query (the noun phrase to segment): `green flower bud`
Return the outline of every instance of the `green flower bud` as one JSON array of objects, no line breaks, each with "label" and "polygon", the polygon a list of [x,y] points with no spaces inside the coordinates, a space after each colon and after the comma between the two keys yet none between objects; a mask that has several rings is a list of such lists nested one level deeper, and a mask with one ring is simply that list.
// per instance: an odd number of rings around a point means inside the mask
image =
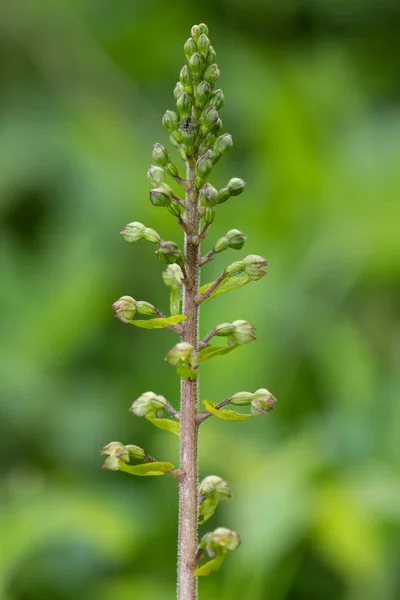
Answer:
[{"label": "green flower bud", "polygon": [[228,238],[225,236],[223,236],[216,241],[213,247],[213,251],[216,253],[222,252],[230,247],[230,243]]},{"label": "green flower bud", "polygon": [[244,344],[249,343],[255,340],[257,336],[256,336],[254,327],[248,322],[244,320],[237,320],[232,323],[235,329],[233,335],[235,341],[240,344]]},{"label": "green flower bud", "polygon": [[200,31],[200,27],[198,25],[194,25],[191,29],[191,35],[194,41],[196,42],[199,36],[201,35],[202,31]]},{"label": "green flower bud", "polygon": [[211,105],[215,106],[218,110],[223,106],[225,102],[225,98],[222,90],[220,89],[216,89],[211,95],[209,101],[210,105]]},{"label": "green flower bud", "polygon": [[233,178],[228,182],[227,186],[232,196],[236,196],[242,193],[246,187],[246,183],[242,179],[238,178]]},{"label": "green flower bud", "polygon": [[136,307],[138,314],[146,316],[155,317],[157,317],[159,314],[155,307],[151,304],[149,302],[143,301],[137,301],[136,303]]},{"label": "green flower bud", "polygon": [[120,233],[127,242],[131,243],[136,242],[144,237],[145,226],[139,222],[132,222],[127,225],[122,229]]},{"label": "green flower bud", "polygon": [[209,98],[212,89],[210,83],[206,82],[207,81],[202,81],[197,87],[195,92],[196,102],[197,105],[202,108],[206,103]]},{"label": "green flower bud", "polygon": [[178,217],[182,214],[183,210],[183,208],[177,201],[173,200],[172,200],[170,205],[167,208],[168,210],[173,216]]},{"label": "green flower bud", "polygon": [[160,188],[155,188],[150,190],[150,200],[153,205],[157,207],[168,207],[171,203],[171,197],[168,191],[164,188],[158,187]]},{"label": "green flower bud", "polygon": [[185,91],[185,92],[189,93],[193,93],[193,84],[192,75],[187,65],[184,65],[181,70],[180,73],[179,79],[182,84]]},{"label": "green flower bud", "polygon": [[236,275],[244,271],[244,265],[243,261],[238,261],[234,262],[225,268],[224,272],[225,276],[231,276]]},{"label": "green flower bud", "polygon": [[113,308],[115,312],[115,317],[125,323],[129,323],[134,317],[136,313],[137,309],[137,303],[132,297],[128,296],[123,296],[113,304]]},{"label": "green flower bud", "polygon": [[235,332],[235,328],[233,324],[229,323],[224,323],[217,325],[214,330],[216,336],[225,336],[233,334]]},{"label": "green flower bud", "polygon": [[176,100],[181,96],[184,91],[184,88],[181,82],[179,80],[176,85],[173,93]]},{"label": "green flower bud", "polygon": [[235,532],[226,528],[220,527],[206,534],[201,538],[200,547],[206,550],[210,557],[214,557],[222,548],[229,550],[235,550],[240,545],[241,541],[239,535]]},{"label": "green flower bud", "polygon": [[203,34],[208,35],[209,31],[207,25],[203,23],[200,23],[198,26],[200,34]]},{"label": "green flower bud", "polygon": [[274,405],[277,401],[275,397],[265,388],[261,388],[254,393],[252,402],[251,403],[251,414],[254,416],[260,416],[270,411],[274,408]]},{"label": "green flower bud", "polygon": [[205,59],[207,56],[209,51],[210,45],[210,41],[208,37],[205,33],[202,33],[197,40],[197,45],[198,51]]},{"label": "green flower bud", "polygon": [[142,417],[153,417],[162,416],[164,410],[167,402],[163,396],[154,394],[153,392],[146,392],[133,402],[129,410],[131,412],[137,416]]},{"label": "green flower bud", "polygon": [[170,156],[168,152],[161,144],[157,143],[153,146],[152,156],[156,164],[162,167],[165,167],[171,160]]},{"label": "green flower bud", "polygon": [[[117,441],[113,441],[115,442],[111,442],[105,446],[104,446],[100,452],[100,455],[104,455],[115,456],[125,449],[125,445]],[[128,453],[125,454],[128,456]]]},{"label": "green flower bud", "polygon": [[211,225],[214,220],[215,216],[215,208],[210,206],[207,206],[205,210],[204,217],[204,223],[207,225]]},{"label": "green flower bud", "polygon": [[176,130],[178,126],[179,122],[179,118],[177,113],[173,111],[169,110],[167,110],[164,115],[162,119],[162,123],[165,128],[170,132],[172,132]]},{"label": "green flower bud", "polygon": [[217,203],[219,204],[223,203],[227,201],[231,195],[231,194],[230,190],[226,187],[225,187],[220,190],[219,190],[218,194]]},{"label": "green flower bud", "polygon": [[206,59],[206,65],[209,66],[216,62],[216,54],[215,49],[211,46],[210,45],[209,50]]},{"label": "green flower bud", "polygon": [[209,183],[205,183],[201,189],[199,194],[200,198],[201,205],[211,206],[215,206],[217,202],[218,193],[214,186]]},{"label": "green flower bud", "polygon": [[178,174],[178,170],[175,164],[171,162],[169,162],[165,167],[165,171],[172,177],[176,177]]},{"label": "green flower bud", "polygon": [[199,493],[203,499],[212,496],[219,501],[225,501],[231,499],[232,495],[231,491],[226,481],[221,478],[220,476],[211,475],[206,477],[200,482],[199,487]]},{"label": "green flower bud", "polygon": [[245,392],[240,392],[233,394],[230,398],[230,404],[231,404],[239,406],[248,406],[251,402],[253,398],[253,394],[248,392],[243,391]]},{"label": "green flower bud", "polygon": [[182,285],[184,276],[181,267],[177,264],[170,264],[167,268],[162,274],[163,282],[169,287],[178,288]]},{"label": "green flower bud", "polygon": [[222,155],[233,146],[233,142],[231,134],[227,133],[225,133],[217,138],[214,144],[213,148],[213,152],[218,156]]},{"label": "green flower bud", "polygon": [[160,261],[165,264],[171,264],[176,263],[182,266],[184,263],[184,256],[175,243],[170,241],[166,241],[161,243],[156,253],[157,256]]},{"label": "green flower bud", "polygon": [[268,263],[264,258],[258,255],[249,255],[243,259],[244,266],[244,270],[249,276],[251,280],[257,280],[266,275],[266,271],[262,270],[262,267],[266,266]]},{"label": "green flower bud", "polygon": [[205,80],[212,84],[216,83],[220,76],[220,72],[217,64],[213,64],[209,65],[206,69],[204,73],[204,80]]},{"label": "green flower bud", "polygon": [[188,156],[192,156],[194,153],[194,147],[195,133],[194,129],[190,128],[191,129],[187,128],[186,129],[182,129],[181,136],[182,134],[182,140],[185,146],[185,150]]},{"label": "green flower bud", "polygon": [[149,165],[147,173],[148,179],[151,185],[158,187],[165,182],[165,172],[163,168],[153,165]]},{"label": "green flower bud", "polygon": [[175,345],[168,353],[166,358],[166,362],[174,367],[180,363],[189,361],[194,351],[194,349],[192,345],[186,342],[180,342]]},{"label": "green flower bud", "polygon": [[189,60],[192,55],[197,51],[197,47],[195,42],[193,38],[190,37],[185,43],[184,46],[184,50],[187,60]]},{"label": "green flower bud", "polygon": [[143,238],[147,241],[153,243],[159,243],[163,240],[162,239],[158,232],[151,228],[145,228],[143,235]]},{"label": "green flower bud", "polygon": [[203,178],[207,176],[210,172],[212,169],[213,164],[211,159],[210,154],[205,154],[198,159],[196,165],[196,170],[199,176],[203,177]]},{"label": "green flower bud", "polygon": [[195,78],[195,79],[199,79],[201,76],[203,72],[204,68],[204,61],[201,55],[197,52],[196,52],[190,57],[189,64],[190,70],[191,70]]},{"label": "green flower bud", "polygon": [[215,126],[219,118],[217,109],[213,106],[209,106],[204,113],[202,121],[203,128],[205,129],[207,133],[211,131]]},{"label": "green flower bud", "polygon": [[177,107],[180,114],[184,116],[186,115],[190,115],[192,108],[192,102],[189,96],[185,91],[178,99],[177,102]]},{"label": "green flower bud", "polygon": [[246,236],[238,230],[237,229],[233,229],[229,231],[228,231],[226,235],[228,239],[230,244],[229,244],[232,249],[241,249],[245,243],[246,239]]},{"label": "green flower bud", "polygon": [[[125,463],[129,463],[131,458],[138,460],[143,460],[148,456],[145,452],[141,447],[133,445],[124,445],[119,442],[111,442],[104,447],[100,452],[101,455],[108,455],[108,456],[123,460]],[[107,464],[107,468],[110,468],[109,464]],[[116,461],[116,467],[119,463]],[[118,471],[118,468],[114,469]]]}]

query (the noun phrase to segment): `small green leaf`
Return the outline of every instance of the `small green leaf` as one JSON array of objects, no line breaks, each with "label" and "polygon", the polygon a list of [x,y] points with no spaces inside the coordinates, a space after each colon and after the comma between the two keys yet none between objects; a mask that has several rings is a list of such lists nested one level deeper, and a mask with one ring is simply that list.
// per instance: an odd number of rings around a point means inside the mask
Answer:
[{"label": "small green leaf", "polygon": [[179,315],[181,309],[182,293],[180,288],[178,287],[173,287],[171,288],[170,299],[170,309],[171,315]]},{"label": "small green leaf", "polygon": [[181,424],[177,421],[165,418],[159,418],[153,417],[155,418],[147,418],[147,420],[160,429],[164,430],[169,431],[173,433],[179,437],[181,429]]},{"label": "small green leaf", "polygon": [[219,554],[214,558],[208,561],[199,567],[194,572],[195,576],[206,576],[214,572],[219,570],[229,551],[225,550]]},{"label": "small green leaf", "polygon": [[[220,284],[210,295],[204,302],[205,302],[221,294],[241,287],[247,284],[251,281],[250,277],[246,274],[243,275],[228,277],[224,279]],[[200,293],[203,294],[212,286],[214,282],[212,282],[202,286],[200,289]]]},{"label": "small green leaf", "polygon": [[237,421],[244,421],[252,419],[252,415],[248,414],[239,413],[223,407],[219,409],[216,409],[216,403],[208,400],[204,400],[203,403],[206,409],[214,415],[219,418],[224,420]]},{"label": "small green leaf", "polygon": [[203,498],[203,499],[199,507],[199,517],[204,517],[199,521],[199,525],[205,523],[214,513],[218,505],[218,500],[214,497],[210,497],[208,498]]},{"label": "small green leaf", "polygon": [[167,462],[152,462],[136,465],[129,465],[120,460],[119,470],[126,472],[130,474],[141,476],[156,476],[165,474],[165,473],[174,469],[174,464]]},{"label": "small green leaf", "polygon": [[176,371],[178,375],[188,381],[192,381],[196,378],[198,370],[194,370],[187,364],[178,364],[176,367]]},{"label": "small green leaf", "polygon": [[239,344],[235,344],[231,346],[214,346],[210,345],[200,350],[199,355],[200,362],[203,362],[212,358],[218,356],[224,355],[230,352],[240,345]]},{"label": "small green leaf", "polygon": [[148,329],[155,329],[164,328],[178,324],[186,320],[188,318],[184,315],[171,315],[173,316],[162,318],[153,318],[146,320],[130,320],[129,323],[138,327]]}]

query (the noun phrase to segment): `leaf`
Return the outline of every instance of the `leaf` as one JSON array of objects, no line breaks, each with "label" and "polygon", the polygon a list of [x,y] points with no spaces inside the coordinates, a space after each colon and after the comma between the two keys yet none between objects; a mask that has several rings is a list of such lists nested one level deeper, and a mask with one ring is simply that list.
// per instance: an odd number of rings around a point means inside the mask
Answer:
[{"label": "leaf", "polygon": [[180,287],[173,287],[171,288],[170,299],[170,309],[171,315],[177,315],[180,313],[182,297],[182,292]]},{"label": "leaf", "polygon": [[[224,279],[221,283],[210,295],[204,302],[205,302],[223,293],[234,290],[247,284],[251,281],[250,277],[246,274],[243,275],[228,277]],[[212,282],[202,286],[200,289],[200,293],[203,294],[212,286],[214,282]]]},{"label": "leaf", "polygon": [[199,521],[199,525],[205,523],[214,513],[219,503],[217,499],[213,497],[203,498],[199,508],[199,517],[203,517],[203,519]]},{"label": "leaf", "polygon": [[169,317],[157,318],[153,318],[145,320],[130,320],[129,323],[138,327],[148,329],[156,329],[169,327],[180,323],[186,320],[188,316],[182,315],[173,315]]},{"label": "leaf", "polygon": [[230,352],[241,344],[235,344],[230,346],[216,346],[210,345],[200,350],[199,355],[200,362],[203,362],[212,358],[216,356],[224,355]]},{"label": "leaf", "polygon": [[160,429],[168,431],[175,434],[179,437],[180,436],[181,426],[180,422],[165,418],[159,418],[153,417],[155,418],[148,417],[147,420]]},{"label": "leaf", "polygon": [[152,462],[136,465],[129,465],[120,460],[119,469],[121,471],[123,471],[133,475],[144,476],[156,476],[165,474],[165,473],[174,469],[174,464],[167,462]]},{"label": "leaf", "polygon": [[218,571],[220,568],[227,555],[227,550],[218,555],[214,558],[208,561],[196,569],[194,573],[195,576],[206,576],[213,572]]},{"label": "leaf", "polygon": [[189,366],[186,364],[178,364],[176,368],[176,371],[178,375],[188,381],[192,381],[196,378],[198,370],[194,370]]},{"label": "leaf", "polygon": [[244,421],[252,419],[252,415],[248,414],[239,413],[235,411],[223,407],[219,409],[216,409],[216,403],[208,400],[204,400],[203,403],[207,410],[217,417],[224,420],[237,421]]}]

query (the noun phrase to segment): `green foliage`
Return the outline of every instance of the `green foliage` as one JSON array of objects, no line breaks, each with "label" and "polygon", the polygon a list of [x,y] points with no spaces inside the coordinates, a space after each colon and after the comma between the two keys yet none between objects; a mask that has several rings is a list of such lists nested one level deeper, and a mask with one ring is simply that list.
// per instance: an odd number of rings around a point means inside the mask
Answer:
[{"label": "green foliage", "polygon": [[175,315],[168,317],[156,318],[145,320],[130,320],[129,323],[138,327],[146,329],[156,329],[165,328],[181,323],[188,318],[184,315]]},{"label": "green foliage", "polygon": [[230,409],[223,408],[216,408],[216,403],[212,401],[208,400],[204,400],[203,403],[207,411],[208,411],[220,419],[234,421],[245,421],[253,418],[250,414],[239,413]]}]

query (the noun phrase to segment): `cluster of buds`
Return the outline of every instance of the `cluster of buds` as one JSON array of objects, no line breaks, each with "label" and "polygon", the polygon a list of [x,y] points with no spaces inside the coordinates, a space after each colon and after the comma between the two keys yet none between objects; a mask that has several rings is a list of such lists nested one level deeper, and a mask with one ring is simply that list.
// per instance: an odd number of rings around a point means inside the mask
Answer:
[{"label": "cluster of buds", "polygon": [[142,223],[138,222],[132,222],[125,226],[120,232],[124,239],[130,243],[134,243],[142,239],[152,243],[160,243],[162,240],[161,236],[154,229],[145,227]]},{"label": "cluster of buds", "polygon": [[245,243],[246,237],[243,233],[236,229],[229,230],[224,237],[223,236],[216,241],[212,249],[213,253],[219,253],[229,248],[236,249],[241,249]]},{"label": "cluster of buds", "polygon": [[166,207],[170,213],[179,218],[183,210],[183,205],[179,203],[171,187],[165,181],[165,172],[172,177],[178,177],[178,171],[176,166],[171,162],[171,158],[165,147],[158,143],[153,146],[152,158],[157,165],[150,165],[148,169],[148,178],[151,185],[156,186],[150,192],[150,200],[153,205],[157,207]]},{"label": "cluster of buds", "polygon": [[[158,244],[158,248],[155,253],[158,259],[164,264],[169,264],[184,265],[184,255],[179,249],[176,243],[169,241],[164,241],[158,232],[153,229],[146,227],[141,222],[132,222],[125,226],[120,233],[128,243],[135,243],[141,239]],[[159,189],[151,190],[151,195],[153,192],[157,195],[165,193],[160,187]]]},{"label": "cluster of buds", "polygon": [[247,321],[243,320],[237,320],[231,323],[223,323],[216,326],[212,334],[216,336],[228,337],[229,345],[244,344],[249,343],[255,340],[257,338],[254,327]]},{"label": "cluster of buds", "polygon": [[139,461],[145,461],[150,458],[147,454],[141,447],[133,445],[125,445],[116,441],[115,442],[111,442],[105,446],[103,448],[100,452],[101,455],[108,455],[102,466],[102,468],[115,471],[119,470],[119,460],[129,464],[131,459]]},{"label": "cluster of buds", "polygon": [[115,312],[115,317],[125,323],[130,323],[134,318],[136,314],[151,317],[155,317],[159,316],[159,313],[153,305],[145,301],[137,301],[129,296],[123,296],[112,305]]},{"label": "cluster of buds", "polygon": [[225,269],[224,274],[226,277],[236,275],[243,273],[247,274],[251,281],[255,281],[261,278],[268,273],[262,269],[269,263],[264,258],[258,255],[249,255],[240,261],[237,261],[231,264]]},{"label": "cluster of buds", "polygon": [[254,417],[261,416],[272,410],[277,400],[266,388],[260,388],[253,393],[247,392],[239,392],[232,395],[229,399],[229,404],[240,406],[251,406],[251,415]]}]

